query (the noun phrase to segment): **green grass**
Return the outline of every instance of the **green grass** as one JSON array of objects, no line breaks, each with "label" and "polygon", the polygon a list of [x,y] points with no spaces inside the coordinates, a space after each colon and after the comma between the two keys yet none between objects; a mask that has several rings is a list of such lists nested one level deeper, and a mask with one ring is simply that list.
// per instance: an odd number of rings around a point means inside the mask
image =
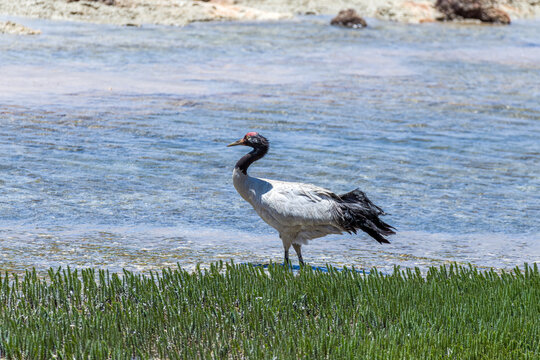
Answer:
[{"label": "green grass", "polygon": [[456,266],[432,268],[423,277],[418,270],[396,271],[387,277],[375,271],[368,275],[350,271],[324,273],[307,268],[296,274],[278,266],[266,270],[246,265],[215,264],[209,270],[192,273],[178,269],[143,275],[126,272],[121,275],[90,269],[79,271],[50,269],[48,279],[40,279],[34,271],[23,276],[11,275],[0,276],[0,357],[11,359],[49,359],[55,357],[63,359],[144,359],[148,358],[195,359],[300,359],[540,359],[540,276],[537,265],[508,273],[484,272],[471,267]]}]

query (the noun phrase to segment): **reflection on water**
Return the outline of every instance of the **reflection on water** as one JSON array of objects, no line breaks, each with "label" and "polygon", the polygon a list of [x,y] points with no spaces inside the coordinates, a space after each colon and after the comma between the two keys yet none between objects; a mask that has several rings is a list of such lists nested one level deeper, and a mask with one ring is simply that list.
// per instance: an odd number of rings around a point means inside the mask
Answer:
[{"label": "reflection on water", "polygon": [[97,266],[115,269],[145,270],[178,264],[189,268],[221,259],[262,263],[282,260],[281,240],[236,194],[229,176],[243,150],[223,147],[249,130],[258,130],[272,141],[269,155],[253,166],[252,174],[269,178],[310,182],[342,193],[359,186],[391,215],[385,219],[400,230],[390,246],[381,246],[363,236],[337,236],[315,240],[303,250],[310,263],[391,269],[395,265],[424,267],[454,261],[504,268],[540,261],[540,190],[540,62],[539,21],[517,22],[510,27],[430,25],[414,26],[374,21],[370,28],[355,32],[326,26],[327,18],[312,17],[290,22],[268,23],[196,24],[185,28],[153,27],[134,28],[24,20],[44,33],[38,37],[0,36],[0,270],[45,269],[51,266]]}]

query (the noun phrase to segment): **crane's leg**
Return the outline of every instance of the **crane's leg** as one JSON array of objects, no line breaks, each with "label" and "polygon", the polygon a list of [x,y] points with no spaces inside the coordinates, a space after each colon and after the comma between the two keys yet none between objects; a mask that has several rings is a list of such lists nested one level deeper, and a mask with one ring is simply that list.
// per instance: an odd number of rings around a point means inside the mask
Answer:
[{"label": "crane's leg", "polygon": [[280,234],[280,237],[282,240],[283,245],[284,249],[284,261],[285,265],[289,265],[289,251],[291,244],[292,241],[287,237]]},{"label": "crane's leg", "polygon": [[292,245],[294,249],[297,254],[299,261],[300,264],[303,265],[304,265],[304,263],[301,252],[301,244],[297,244],[293,243]]}]

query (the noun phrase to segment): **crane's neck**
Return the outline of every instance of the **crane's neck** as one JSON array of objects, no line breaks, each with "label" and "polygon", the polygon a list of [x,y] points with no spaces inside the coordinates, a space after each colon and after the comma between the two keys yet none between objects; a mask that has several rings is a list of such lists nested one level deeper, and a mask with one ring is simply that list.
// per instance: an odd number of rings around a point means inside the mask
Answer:
[{"label": "crane's neck", "polygon": [[247,175],[247,170],[250,165],[254,162],[260,159],[265,156],[267,152],[269,147],[267,145],[265,146],[260,146],[256,148],[255,148],[250,152],[242,157],[237,163],[235,167],[235,168],[239,169],[242,173]]}]

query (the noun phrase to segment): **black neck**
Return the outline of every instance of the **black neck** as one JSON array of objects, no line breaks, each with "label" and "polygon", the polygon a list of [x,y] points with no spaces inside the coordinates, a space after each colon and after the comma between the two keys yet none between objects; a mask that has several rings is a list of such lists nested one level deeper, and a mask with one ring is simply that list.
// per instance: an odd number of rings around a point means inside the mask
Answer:
[{"label": "black neck", "polygon": [[255,148],[249,153],[243,156],[237,163],[235,167],[237,168],[245,174],[247,175],[247,170],[250,165],[254,162],[260,159],[265,156],[268,150],[268,146],[262,146]]}]

